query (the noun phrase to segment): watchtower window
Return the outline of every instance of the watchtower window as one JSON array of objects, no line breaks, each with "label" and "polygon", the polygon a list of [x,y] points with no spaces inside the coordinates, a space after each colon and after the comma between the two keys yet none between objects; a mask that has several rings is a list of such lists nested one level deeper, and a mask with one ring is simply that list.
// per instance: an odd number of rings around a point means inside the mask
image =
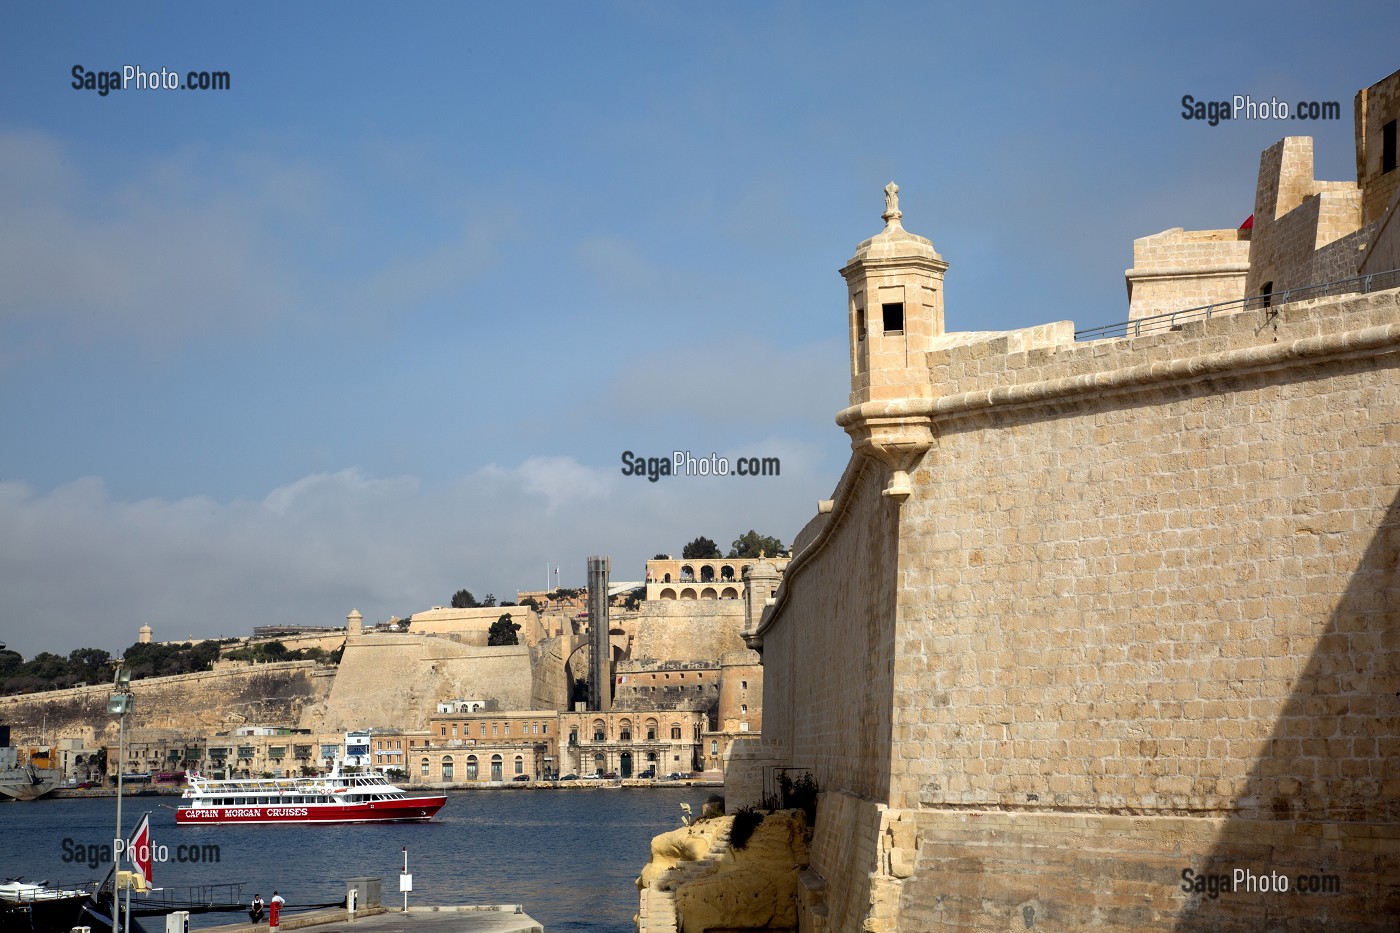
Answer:
[{"label": "watchtower window", "polygon": [[883,325],[884,333],[889,334],[902,334],[904,329],[904,307],[902,302],[898,303],[888,303],[882,304]]},{"label": "watchtower window", "polygon": [[1382,126],[1382,173],[1387,173],[1396,169],[1397,165],[1397,120],[1391,120]]},{"label": "watchtower window", "polygon": [[856,310],[856,319],[857,341],[864,341],[866,337],[866,329],[865,310],[861,308]]}]

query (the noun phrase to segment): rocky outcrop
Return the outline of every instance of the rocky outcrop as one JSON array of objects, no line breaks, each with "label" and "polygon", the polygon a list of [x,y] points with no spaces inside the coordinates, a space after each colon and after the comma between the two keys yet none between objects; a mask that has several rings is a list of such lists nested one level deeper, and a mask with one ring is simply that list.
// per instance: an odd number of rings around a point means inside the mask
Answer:
[{"label": "rocky outcrop", "polygon": [[806,824],[802,811],[781,811],[767,815],[741,849],[729,844],[733,816],[718,817],[660,835],[653,840],[651,859],[636,882],[641,890],[641,910],[637,918],[639,933],[702,933],[713,930],[736,931],[796,931],[798,874],[807,867]]}]

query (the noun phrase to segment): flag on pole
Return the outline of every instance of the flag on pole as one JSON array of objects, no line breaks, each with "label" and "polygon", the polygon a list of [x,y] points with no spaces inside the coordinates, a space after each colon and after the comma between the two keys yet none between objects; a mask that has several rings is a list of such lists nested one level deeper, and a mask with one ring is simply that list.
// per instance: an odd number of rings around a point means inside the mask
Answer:
[{"label": "flag on pole", "polygon": [[151,886],[152,880],[152,846],[149,823],[149,813],[145,813],[127,843],[127,854],[135,872],[144,878],[147,887]]}]

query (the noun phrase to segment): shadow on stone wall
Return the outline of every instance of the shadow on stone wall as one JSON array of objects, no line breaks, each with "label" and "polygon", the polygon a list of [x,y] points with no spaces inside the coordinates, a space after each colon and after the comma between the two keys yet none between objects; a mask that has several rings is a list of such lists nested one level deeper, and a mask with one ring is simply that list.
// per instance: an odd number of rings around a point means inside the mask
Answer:
[{"label": "shadow on stone wall", "polygon": [[[1206,865],[1192,865],[1196,872],[1233,876],[1236,868],[1261,876],[1286,875],[1288,893],[1230,891],[1214,899],[1203,897],[1184,912],[1176,928],[1180,933],[1254,931],[1394,931],[1400,919],[1400,499],[1397,495],[1373,537],[1277,722],[1263,754],[1252,769],[1245,794],[1236,801],[1237,814],[1226,822]],[[1315,893],[1298,888],[1334,886],[1340,891]]]}]

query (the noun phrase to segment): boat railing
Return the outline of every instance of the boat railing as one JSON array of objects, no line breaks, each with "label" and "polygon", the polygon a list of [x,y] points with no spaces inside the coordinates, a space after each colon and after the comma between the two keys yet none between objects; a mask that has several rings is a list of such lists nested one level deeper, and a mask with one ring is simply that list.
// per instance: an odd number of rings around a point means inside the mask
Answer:
[{"label": "boat railing", "polygon": [[0,898],[9,903],[25,904],[76,896],[89,896],[95,893],[103,883],[96,880],[72,883],[51,883],[46,880],[32,883],[18,878],[0,883]]},{"label": "boat railing", "polygon": [[138,915],[164,914],[176,910],[182,910],[197,913],[230,912],[247,909],[243,894],[244,883],[220,883],[197,885],[154,888],[132,901],[132,913]]}]

